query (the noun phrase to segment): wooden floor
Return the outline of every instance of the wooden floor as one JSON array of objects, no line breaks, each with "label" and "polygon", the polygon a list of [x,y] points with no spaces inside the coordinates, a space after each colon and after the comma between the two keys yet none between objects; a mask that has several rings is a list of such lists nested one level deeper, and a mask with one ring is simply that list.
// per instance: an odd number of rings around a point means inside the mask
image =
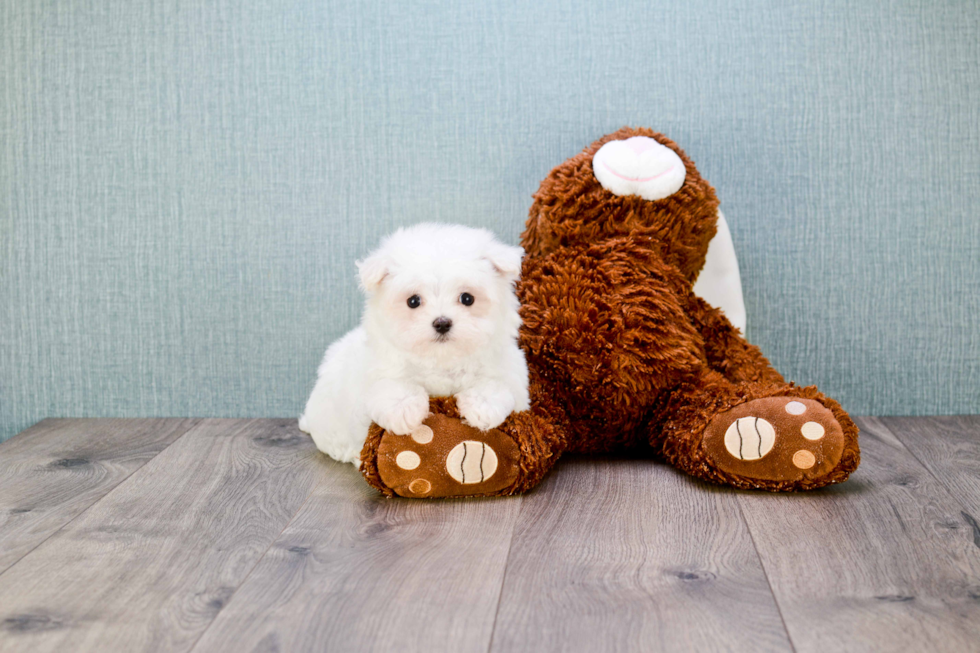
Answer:
[{"label": "wooden floor", "polygon": [[840,651],[979,651],[980,643],[980,417],[860,419],[863,465],[847,484],[808,494],[774,495],[732,491],[696,482],[655,461],[565,459],[537,490],[523,497],[445,501],[385,500],[369,487],[352,467],[326,460],[290,420],[46,420],[0,446],[0,651],[426,651]]}]

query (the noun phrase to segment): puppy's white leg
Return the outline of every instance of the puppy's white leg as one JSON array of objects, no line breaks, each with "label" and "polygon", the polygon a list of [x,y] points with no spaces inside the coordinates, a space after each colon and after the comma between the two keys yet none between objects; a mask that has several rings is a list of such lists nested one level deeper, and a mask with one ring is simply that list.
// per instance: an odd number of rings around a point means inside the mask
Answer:
[{"label": "puppy's white leg", "polygon": [[457,406],[466,423],[481,430],[488,430],[499,426],[515,408],[516,402],[514,395],[506,385],[497,381],[486,381],[456,395]]},{"label": "puppy's white leg", "polygon": [[363,383],[361,376],[363,365],[363,333],[355,329],[329,347],[318,370],[318,378],[299,422],[300,429],[310,434],[319,450],[339,461],[359,464],[358,460],[370,423],[362,407],[361,398]]},{"label": "puppy's white leg", "polygon": [[338,400],[343,398],[338,396],[331,380],[321,377],[315,386],[303,414],[299,420],[300,429],[310,434],[319,450],[340,462],[350,462],[359,466],[359,457],[368,429],[369,423],[358,424],[359,420],[351,413],[351,407]]},{"label": "puppy's white leg", "polygon": [[386,430],[399,435],[407,435],[420,426],[429,414],[429,397],[421,386],[390,379],[382,379],[371,385],[367,404],[368,412],[372,420]]}]

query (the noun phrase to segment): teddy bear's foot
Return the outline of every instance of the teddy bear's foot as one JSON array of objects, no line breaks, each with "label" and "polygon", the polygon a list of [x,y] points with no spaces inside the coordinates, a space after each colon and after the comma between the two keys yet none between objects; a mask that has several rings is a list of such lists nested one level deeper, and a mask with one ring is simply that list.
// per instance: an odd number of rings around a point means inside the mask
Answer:
[{"label": "teddy bear's foot", "polygon": [[450,497],[499,494],[514,485],[519,473],[519,449],[514,440],[498,429],[482,431],[467,425],[458,419],[439,414],[431,414],[422,425],[406,437],[385,432],[377,448],[376,466],[380,481],[396,495],[413,498]]},{"label": "teddy bear's foot", "polygon": [[831,411],[816,400],[793,397],[778,396],[757,399],[741,404],[714,417],[706,429],[702,445],[705,452],[718,469],[730,475],[775,482],[818,481],[836,468],[843,455],[845,440],[842,428]]}]

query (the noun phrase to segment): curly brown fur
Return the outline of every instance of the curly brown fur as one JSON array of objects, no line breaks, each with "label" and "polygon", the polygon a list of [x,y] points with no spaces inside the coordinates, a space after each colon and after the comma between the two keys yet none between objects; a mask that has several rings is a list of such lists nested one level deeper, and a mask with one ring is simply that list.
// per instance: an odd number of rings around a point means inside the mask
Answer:
[{"label": "curly brown fur", "polygon": [[773,368],[757,346],[750,344],[728,320],[720,310],[709,305],[702,299],[694,294],[692,289],[687,290],[686,313],[694,322],[704,344],[704,350],[709,368],[719,373],[727,379],[734,382],[747,381],[762,383],[785,383],[781,374]]},{"label": "curly brown fur", "polygon": [[517,292],[522,304],[521,343],[532,369],[549,371],[540,382],[547,384],[548,393],[563,404],[573,425],[571,451],[600,452],[635,446],[644,435],[636,430],[643,418],[643,408],[668,386],[701,370],[706,365],[700,335],[686,317],[677,292],[688,284],[673,268],[664,265],[647,235],[615,238],[600,244],[563,247],[544,256],[528,260]]},{"label": "curly brown fur", "polygon": [[368,435],[361,452],[361,463],[359,468],[362,475],[369,484],[387,497],[391,498],[395,496],[394,491],[385,485],[381,479],[377,463],[377,455],[381,440],[386,431],[376,424],[372,423],[369,429]]}]

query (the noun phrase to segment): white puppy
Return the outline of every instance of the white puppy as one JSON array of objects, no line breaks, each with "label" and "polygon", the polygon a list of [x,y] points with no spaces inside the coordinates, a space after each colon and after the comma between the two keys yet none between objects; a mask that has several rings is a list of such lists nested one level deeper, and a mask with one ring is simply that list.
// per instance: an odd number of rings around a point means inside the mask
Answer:
[{"label": "white puppy", "polygon": [[454,395],[465,422],[484,431],[497,426],[512,412],[529,409],[528,372],[524,355],[516,342],[521,321],[514,285],[520,274],[523,249],[500,244],[489,231],[454,225],[426,223],[398,230],[358,265],[361,285],[367,297],[361,325],[330,345],[319,368],[317,381],[299,423],[300,429],[311,434],[318,449],[339,461],[357,464],[371,421],[393,433],[405,436],[421,425],[429,413],[429,397]]}]

